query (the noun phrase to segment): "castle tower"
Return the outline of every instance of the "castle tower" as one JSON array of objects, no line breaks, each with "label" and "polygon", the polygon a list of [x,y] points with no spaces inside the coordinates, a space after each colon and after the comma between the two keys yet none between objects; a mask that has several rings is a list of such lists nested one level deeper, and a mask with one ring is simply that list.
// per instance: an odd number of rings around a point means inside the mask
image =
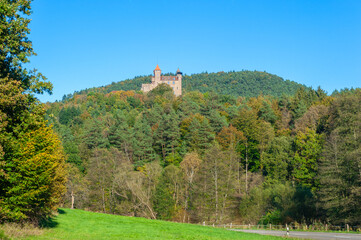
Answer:
[{"label": "castle tower", "polygon": [[182,95],[182,73],[179,69],[178,67],[176,74],[177,78],[176,85],[174,89],[174,92],[176,96],[178,96]]},{"label": "castle tower", "polygon": [[161,81],[161,70],[158,65],[157,63],[157,65],[153,72],[154,72],[154,79],[155,83],[160,83]]},{"label": "castle tower", "polygon": [[178,81],[179,79],[181,82],[182,78],[182,71],[181,73],[178,67],[176,74],[177,74]]}]

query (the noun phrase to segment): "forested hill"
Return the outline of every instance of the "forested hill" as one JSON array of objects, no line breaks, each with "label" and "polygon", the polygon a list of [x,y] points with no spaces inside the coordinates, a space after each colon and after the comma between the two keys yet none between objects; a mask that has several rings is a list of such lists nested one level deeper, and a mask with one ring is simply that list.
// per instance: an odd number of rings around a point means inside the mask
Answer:
[{"label": "forested hill", "polygon": [[354,230],[361,227],[361,157],[361,110],[359,106],[361,99],[361,89],[348,90],[329,96],[320,88],[316,90],[301,88],[292,96],[275,97],[264,95],[249,98],[221,95],[212,92],[202,93],[195,91],[184,93],[181,98],[173,96],[173,90],[167,85],[160,85],[146,94],[133,91],[116,91],[109,94],[92,92],[77,95],[65,101],[46,104],[47,119],[59,136],[65,151],[69,174],[64,206],[99,212],[185,222],[216,224],[240,223],[245,224],[288,224],[308,223],[349,224]]},{"label": "forested hill", "polygon": [[[249,97],[255,97],[261,94],[279,97],[283,95],[294,95],[297,89],[304,85],[289,80],[285,80],[279,76],[265,72],[255,71],[238,71],[211,73],[204,73],[188,75],[184,75],[182,85],[184,92],[195,91],[205,92],[214,91],[219,94]],[[131,79],[118,82],[102,87],[96,87],[80,91],[79,93],[97,92],[106,93],[122,90],[126,91],[133,90],[140,90],[142,83],[151,83],[151,75],[147,76],[139,76]],[[69,94],[68,98],[72,96]]]},{"label": "forested hill", "polygon": [[294,95],[298,88],[305,86],[292,81],[286,80],[276,75],[265,72],[255,71],[241,71],[237,72],[233,71],[231,72],[205,73],[195,74],[188,76],[184,76],[183,87],[186,91],[190,91],[197,90],[201,92],[214,91],[220,94],[249,97],[255,97],[261,94],[279,97],[283,95]]}]

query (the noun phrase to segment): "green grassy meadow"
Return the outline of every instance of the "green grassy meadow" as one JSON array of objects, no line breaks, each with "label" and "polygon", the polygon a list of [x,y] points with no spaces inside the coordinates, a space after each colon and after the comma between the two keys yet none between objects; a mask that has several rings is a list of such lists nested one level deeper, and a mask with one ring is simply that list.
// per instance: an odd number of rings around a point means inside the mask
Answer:
[{"label": "green grassy meadow", "polygon": [[266,236],[237,232],[222,229],[189,224],[176,223],[156,220],[151,220],[143,218],[129,217],[89,212],[81,210],[61,209],[59,215],[53,218],[52,226],[44,230],[43,234],[39,236],[29,237],[25,239],[116,239],[195,239],[200,240],[204,239],[217,240],[237,239],[258,240],[271,240],[284,239],[280,237]]}]

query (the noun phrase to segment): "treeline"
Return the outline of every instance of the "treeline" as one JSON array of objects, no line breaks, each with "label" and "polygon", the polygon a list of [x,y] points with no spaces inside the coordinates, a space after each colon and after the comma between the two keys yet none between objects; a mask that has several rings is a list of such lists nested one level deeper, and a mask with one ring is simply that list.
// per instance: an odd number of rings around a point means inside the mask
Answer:
[{"label": "treeline", "polygon": [[188,92],[177,98],[173,95],[172,89],[162,84],[147,94],[131,91],[117,91],[106,94],[93,92],[78,94],[66,101],[48,104],[47,118],[61,137],[70,171],[67,192],[64,198],[65,206],[109,213],[187,222],[228,223],[310,223],[316,221],[335,224],[361,224],[361,158],[361,112],[359,106],[361,99],[361,90],[343,91],[334,96],[327,96],[322,89],[299,88],[293,96],[276,97],[263,95],[249,98],[220,95],[211,92],[201,93],[197,91]]},{"label": "treeline", "polygon": [[214,91],[219,94],[236,96],[252,97],[256,97],[261,94],[271,96],[280,97],[283,95],[294,95],[299,87],[305,87],[305,86],[289,80],[285,80],[279,76],[265,72],[257,71],[250,71],[245,70],[241,71],[236,71],[212,73],[207,73],[195,74],[188,76],[184,76],[182,84],[184,89],[187,91],[199,91],[203,93],[211,91]]},{"label": "treeline", "polygon": [[[283,95],[294,95],[299,87],[305,87],[305,86],[289,80],[285,80],[279,76],[265,72],[257,71],[250,71],[245,70],[236,72],[236,71],[212,73],[204,73],[188,75],[183,75],[182,86],[183,92],[199,91],[202,93],[213,91],[218,94],[225,95],[251,97],[256,97],[261,94],[279,97]],[[113,91],[132,91],[130,90],[139,91],[143,83],[151,83],[151,76],[139,76],[134,78],[118,82],[114,82],[109,85],[101,87],[96,87],[80,91],[73,94],[64,95],[62,100],[65,101],[77,94],[86,94],[92,92],[107,94]],[[174,75],[171,73],[167,73],[163,75]]]}]

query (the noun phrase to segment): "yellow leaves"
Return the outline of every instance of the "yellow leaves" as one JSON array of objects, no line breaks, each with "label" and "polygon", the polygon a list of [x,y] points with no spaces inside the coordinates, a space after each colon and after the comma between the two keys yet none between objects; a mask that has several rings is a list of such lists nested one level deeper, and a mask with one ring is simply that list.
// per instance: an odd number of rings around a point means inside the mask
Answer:
[{"label": "yellow leaves", "polygon": [[198,171],[201,165],[202,161],[198,154],[195,152],[191,152],[186,154],[183,160],[180,164],[180,166],[186,174],[189,182],[192,182],[194,174]]},{"label": "yellow leaves", "polygon": [[124,100],[126,100],[127,97],[134,97],[136,95],[135,91],[131,90],[133,91],[126,91],[121,90],[117,91],[113,91],[105,95],[108,97],[112,96],[116,96]]},{"label": "yellow leaves", "polygon": [[[48,205],[50,200],[52,205],[56,204],[59,200],[65,189],[66,174],[65,167],[65,157],[59,140],[53,132],[51,128],[46,126],[44,123],[37,128],[36,128],[22,134],[18,144],[18,152],[13,160],[16,165],[16,171],[18,175],[12,180],[16,182],[17,186],[9,191],[15,191],[21,198],[28,199],[36,199],[37,202],[44,201]],[[39,197],[44,195],[50,195],[49,199],[40,199]]]},{"label": "yellow leaves", "polygon": [[239,141],[243,141],[246,140],[246,139],[243,133],[235,128],[234,126],[230,125],[229,127],[225,127],[220,131],[216,137],[216,139],[222,147],[224,149],[235,148]]},{"label": "yellow leaves", "polygon": [[23,90],[20,86],[21,82],[5,77],[7,78],[0,78],[0,109],[10,108],[14,108],[15,106],[24,105],[28,95],[22,94]]}]

